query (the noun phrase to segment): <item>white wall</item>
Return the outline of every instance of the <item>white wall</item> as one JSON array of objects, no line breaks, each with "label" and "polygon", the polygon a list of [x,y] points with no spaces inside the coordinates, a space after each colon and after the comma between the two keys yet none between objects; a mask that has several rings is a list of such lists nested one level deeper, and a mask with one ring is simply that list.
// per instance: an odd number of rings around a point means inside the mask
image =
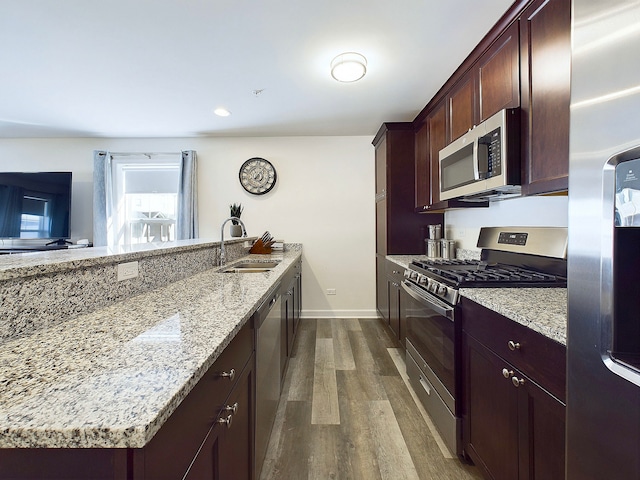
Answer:
[{"label": "white wall", "polygon": [[[198,155],[200,237],[218,240],[221,221],[229,216],[229,203],[242,203],[245,208],[242,218],[251,236],[260,235],[267,229],[277,238],[303,244],[303,304],[305,316],[375,316],[375,260],[374,153],[370,137],[355,137],[211,138],[164,139],[0,139],[0,171],[23,171],[68,170],[74,173],[72,212],[72,239],[92,238],[92,194],[93,150],[108,150],[116,152],[168,152],[194,149]],[[253,156],[263,157],[274,163],[278,176],[276,187],[265,196],[253,196],[244,191],[238,182],[238,171],[244,161]],[[325,295],[327,287],[336,289],[336,296]]]},{"label": "white wall", "polygon": [[546,196],[544,197],[531,197],[515,198],[491,203],[488,208],[478,208],[453,210],[445,212],[446,237],[456,239],[458,248],[477,250],[476,246],[480,228],[484,226],[553,226],[568,227],[568,196]]}]

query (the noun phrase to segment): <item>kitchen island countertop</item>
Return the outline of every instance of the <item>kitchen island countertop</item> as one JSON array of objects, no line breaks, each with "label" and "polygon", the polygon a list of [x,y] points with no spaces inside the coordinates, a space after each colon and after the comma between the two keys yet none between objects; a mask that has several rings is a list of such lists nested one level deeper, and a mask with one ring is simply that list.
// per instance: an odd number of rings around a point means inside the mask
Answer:
[{"label": "kitchen island countertop", "polygon": [[[471,300],[566,346],[567,298],[567,288],[541,288],[461,288],[459,291],[462,296]],[[428,258],[424,256],[408,255],[390,255],[385,257],[406,269],[413,258]]]},{"label": "kitchen island countertop", "polygon": [[[220,273],[217,267],[90,313],[0,343],[0,390],[0,448],[140,448],[148,442],[200,379],[290,267],[301,255],[301,244],[288,244],[289,249],[280,255],[281,263],[268,273]],[[252,255],[248,258],[260,260],[275,257]]]}]

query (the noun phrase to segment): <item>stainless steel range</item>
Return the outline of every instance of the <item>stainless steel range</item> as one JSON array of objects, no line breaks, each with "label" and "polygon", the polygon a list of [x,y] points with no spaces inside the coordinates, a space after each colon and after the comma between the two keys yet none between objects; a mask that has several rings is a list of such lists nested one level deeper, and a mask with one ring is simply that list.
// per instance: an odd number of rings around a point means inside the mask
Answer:
[{"label": "stainless steel range", "polygon": [[401,313],[406,322],[407,373],[415,390],[450,450],[457,455],[462,455],[460,408],[456,400],[460,391],[460,350],[461,328],[456,306],[459,302],[460,288],[566,287],[567,229],[562,227],[491,227],[481,229],[477,245],[481,249],[480,260],[448,260],[440,259],[414,260],[405,271],[402,286]]}]

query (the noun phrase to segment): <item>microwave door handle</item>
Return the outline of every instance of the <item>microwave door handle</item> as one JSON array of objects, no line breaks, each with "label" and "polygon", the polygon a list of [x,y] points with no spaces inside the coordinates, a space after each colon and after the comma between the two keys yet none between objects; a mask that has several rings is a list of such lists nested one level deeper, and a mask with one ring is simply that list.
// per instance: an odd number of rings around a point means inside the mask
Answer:
[{"label": "microwave door handle", "polygon": [[474,175],[476,180],[486,179],[489,173],[489,161],[488,157],[489,153],[489,145],[486,140],[486,137],[478,137],[474,142]]},{"label": "microwave door handle", "polygon": [[474,180],[480,180],[480,168],[478,154],[478,140],[474,138],[473,143],[473,152],[472,150],[473,160]]}]

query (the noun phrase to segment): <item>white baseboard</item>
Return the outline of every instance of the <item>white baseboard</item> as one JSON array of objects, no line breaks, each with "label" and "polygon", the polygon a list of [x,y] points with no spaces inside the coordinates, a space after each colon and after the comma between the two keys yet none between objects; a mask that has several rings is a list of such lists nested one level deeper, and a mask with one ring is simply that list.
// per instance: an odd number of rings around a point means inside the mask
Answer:
[{"label": "white baseboard", "polygon": [[366,310],[305,310],[303,309],[301,313],[301,319],[307,318],[311,319],[320,318],[376,318],[379,316],[376,309]]}]

